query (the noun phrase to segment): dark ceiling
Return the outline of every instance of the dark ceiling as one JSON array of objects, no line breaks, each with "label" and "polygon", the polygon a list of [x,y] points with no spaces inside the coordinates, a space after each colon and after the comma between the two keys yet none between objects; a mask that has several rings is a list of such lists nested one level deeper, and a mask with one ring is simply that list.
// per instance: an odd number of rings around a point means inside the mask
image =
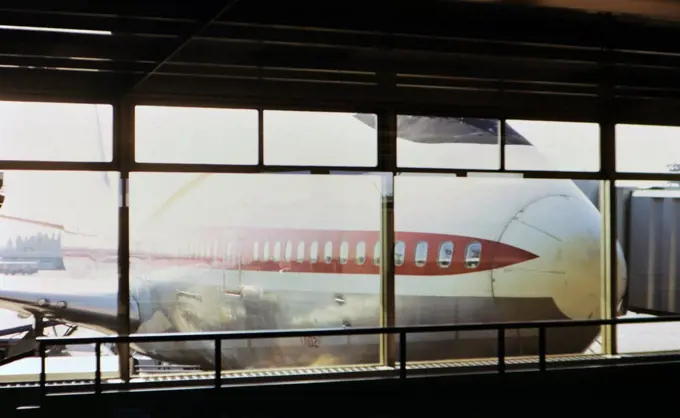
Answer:
[{"label": "dark ceiling", "polygon": [[637,16],[652,19],[671,21],[676,21],[680,20],[680,3],[676,0],[567,0],[468,0],[475,2],[483,2],[510,5],[519,5],[535,7],[550,7],[595,12],[611,13],[618,15],[622,15]]},{"label": "dark ceiling", "polygon": [[[614,103],[622,114],[659,114],[659,108],[648,103],[665,103],[667,115],[675,115],[675,101],[680,98],[680,27],[610,14],[448,1],[395,2],[389,9],[386,2],[327,2],[254,0],[170,3],[155,2],[69,1],[36,4],[7,0],[0,9],[0,95],[5,98],[40,98],[107,101],[129,98],[136,101],[245,103],[284,106],[374,107],[388,102],[413,108],[484,109],[540,113],[548,107],[565,118],[590,118],[601,115],[604,103]],[[16,26],[100,31],[104,33],[77,33],[25,30]]]}]

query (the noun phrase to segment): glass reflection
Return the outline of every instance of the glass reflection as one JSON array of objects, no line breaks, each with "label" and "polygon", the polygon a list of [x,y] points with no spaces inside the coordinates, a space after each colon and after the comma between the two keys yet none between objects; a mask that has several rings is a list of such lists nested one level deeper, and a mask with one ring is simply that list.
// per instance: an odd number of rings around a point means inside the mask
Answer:
[{"label": "glass reflection", "polygon": [[77,162],[109,162],[112,158],[112,132],[113,115],[112,106],[107,105],[64,103],[15,102],[7,101],[0,101],[0,160],[19,160]]},{"label": "glass reflection", "polygon": [[[402,167],[456,169],[498,169],[500,165],[499,121],[495,119],[485,119],[457,117],[435,117],[404,115],[397,115],[397,166]],[[517,139],[522,143],[526,142],[525,138]]]},{"label": "glass reflection", "polygon": [[258,111],[253,109],[202,108],[152,106],[135,106],[135,161],[159,163],[232,164],[252,165],[258,162]]},{"label": "glass reflection", "polygon": [[665,173],[680,172],[680,155],[678,146],[680,137],[680,127],[674,126],[659,126],[639,125],[617,124],[615,128],[616,142],[616,169],[620,172],[634,172]]},{"label": "glass reflection", "polygon": [[[183,174],[134,173],[131,177],[130,209],[133,295],[141,313],[136,333],[260,330],[378,326],[380,317],[380,266],[359,262],[365,255],[355,253],[366,242],[376,242],[380,235],[382,178],[376,174],[319,176],[296,174],[265,175]],[[313,339],[260,340],[224,342],[222,365],[227,369],[378,363],[379,359],[379,336],[358,336],[354,337],[320,337]],[[205,343],[163,343],[159,344],[140,344],[134,348],[140,353],[161,361],[211,368],[213,359],[212,345]],[[221,258],[225,248],[230,248],[237,263],[229,265]],[[218,258],[205,257],[205,247],[216,242]],[[287,248],[296,248],[296,261],[290,263]],[[281,245],[290,241],[284,252]]]},{"label": "glass reflection", "polygon": [[[403,326],[432,324],[470,323],[601,318],[603,280],[601,275],[602,217],[596,205],[597,200],[591,201],[575,182],[568,180],[544,180],[519,178],[400,175],[395,178],[395,227],[400,257],[396,260],[396,323]],[[419,334],[409,336],[407,354],[410,361],[429,361],[489,357],[497,355],[497,332],[470,332]],[[598,327],[553,330],[548,333],[548,353],[553,354],[600,352]],[[507,334],[506,347],[508,355],[533,355],[538,349],[537,330],[515,330]]]},{"label": "glass reflection", "polygon": [[[117,174],[105,172],[47,172],[10,170],[2,173],[2,191],[5,199],[0,207],[0,359],[21,356],[34,348],[36,336],[93,336],[101,333],[116,334],[118,329],[117,287],[118,269],[117,247],[118,243],[117,208]],[[49,348],[47,368],[65,379],[91,379],[95,370],[93,347],[83,346]],[[0,368],[0,382],[34,380],[38,378],[40,362],[39,357],[27,356]],[[108,346],[104,346],[102,366],[106,374],[110,375],[112,364],[117,371],[117,362]]]},{"label": "glass reflection", "polygon": [[[534,170],[557,171],[591,172],[598,171],[600,167],[600,126],[595,123],[560,122],[544,121],[520,120],[508,120],[506,127],[506,152],[505,156],[506,168],[510,170]],[[513,139],[520,137],[526,139],[527,144]]]},{"label": "glass reflection", "polygon": [[[623,284],[626,295],[620,310],[625,311],[627,317],[640,317],[662,315],[678,315],[680,311],[680,288],[678,281],[680,277],[677,273],[677,261],[680,256],[679,240],[680,226],[678,219],[680,212],[680,191],[674,182],[664,182],[622,181],[616,183],[618,218],[618,233],[624,241],[624,250],[628,263],[628,282]],[[621,325],[618,330],[618,350],[623,353],[680,350],[680,323],[639,324]]]},{"label": "glass reflection", "polygon": [[264,163],[270,165],[345,166],[375,167],[377,163],[377,131],[376,127],[377,117],[373,114],[361,114],[326,112],[292,111],[283,111],[265,110],[263,114]]}]

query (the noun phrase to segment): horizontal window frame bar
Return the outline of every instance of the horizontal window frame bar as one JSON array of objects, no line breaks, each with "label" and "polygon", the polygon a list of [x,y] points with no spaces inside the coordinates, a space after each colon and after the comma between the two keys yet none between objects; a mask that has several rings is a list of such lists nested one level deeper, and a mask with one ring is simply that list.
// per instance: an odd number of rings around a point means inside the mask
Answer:
[{"label": "horizontal window frame bar", "polygon": [[255,164],[251,165],[229,164],[155,163],[139,162],[131,163],[125,171],[118,162],[82,162],[19,160],[0,160],[0,170],[60,171],[107,172],[119,172],[124,171],[146,173],[204,173],[227,174],[286,174],[339,175],[350,174],[383,175],[389,174],[394,176],[415,174],[430,175],[440,174],[461,177],[472,177],[478,174],[493,177],[494,173],[500,176],[508,175],[531,179],[549,179],[602,180],[680,181],[680,173],[636,172],[617,172],[609,174],[598,171],[587,172],[581,171],[518,170],[438,168],[418,167],[398,167],[393,171],[385,171],[376,166],[320,166],[298,165],[265,165]]},{"label": "horizontal window frame bar", "polygon": [[107,162],[53,161],[19,160],[0,160],[0,170],[19,170],[42,171],[86,171],[109,172],[121,172],[119,163],[113,161]]}]

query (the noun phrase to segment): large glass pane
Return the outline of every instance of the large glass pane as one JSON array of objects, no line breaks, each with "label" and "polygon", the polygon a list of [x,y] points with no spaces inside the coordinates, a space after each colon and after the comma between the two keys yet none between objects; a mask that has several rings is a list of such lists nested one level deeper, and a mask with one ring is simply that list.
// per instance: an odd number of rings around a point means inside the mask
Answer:
[{"label": "large glass pane", "polygon": [[146,106],[135,106],[135,157],[137,162],[170,163],[220,164],[234,164],[251,165],[258,163],[258,111],[251,109],[234,109]]},{"label": "large glass pane", "polygon": [[[103,172],[75,172],[3,171],[2,187],[5,198],[0,208],[0,358],[19,356],[34,348],[35,336],[90,336],[102,333],[113,334],[117,333],[118,221],[117,210],[118,174]],[[48,379],[76,380],[93,378],[95,368],[93,346],[69,346],[65,347],[53,347],[48,350]],[[39,358],[33,355],[0,367],[0,382],[38,379],[40,363]],[[109,348],[104,346],[102,366],[106,376],[117,374],[117,360]]]},{"label": "large glass pane", "polygon": [[[402,175],[395,177],[395,241],[403,243],[405,257],[402,264],[396,266],[396,321],[399,326],[420,325],[601,318],[602,314],[602,217],[598,209],[598,195],[590,197],[585,193],[589,188],[569,180],[525,179],[520,177],[472,177]],[[415,334],[408,336],[408,360],[417,361],[495,357],[497,353],[497,333],[493,331]],[[547,340],[548,354],[569,354],[601,351],[598,327],[584,328],[564,328],[549,330]],[[507,354],[513,356],[536,355],[538,348],[538,330],[508,330],[506,341]],[[598,190],[598,181],[586,185]]]},{"label": "large glass pane", "polygon": [[500,169],[499,120],[493,119],[414,116],[408,115],[397,115],[397,163],[399,167],[457,169]]},{"label": "large glass pane", "polygon": [[[628,261],[628,282],[623,284],[626,295],[622,307],[628,317],[642,317],[669,314],[680,315],[680,274],[678,274],[678,259],[680,259],[680,221],[680,190],[674,182],[628,181],[617,181],[618,235],[624,243],[623,247]],[[624,325],[618,326],[618,350],[623,353],[680,350],[680,323],[658,323]]]},{"label": "large glass pane", "polygon": [[[133,289],[142,317],[136,333],[260,330],[378,326],[380,315],[380,267],[364,261],[367,244],[380,240],[381,177],[373,174],[317,176],[301,174],[218,174],[133,173],[131,177],[130,215]],[[355,363],[377,363],[379,359],[379,336],[362,336],[224,342],[222,365],[227,369],[270,367],[339,365]],[[212,342],[185,344],[144,344],[136,347],[137,356],[146,356],[157,360],[209,369],[213,363]],[[216,242],[218,258],[204,256],[206,246]],[[281,250],[282,257],[275,257],[283,243],[292,252]],[[231,251],[231,258],[222,256],[227,250]]]},{"label": "large glass pane", "polygon": [[339,166],[375,167],[377,163],[377,117],[373,114],[360,114],[325,112],[291,111],[274,111],[266,110],[264,114],[264,164],[273,165]]},{"label": "large glass pane", "polygon": [[642,172],[657,173],[680,172],[680,127],[618,124],[615,129],[616,139],[616,169],[620,172]]},{"label": "large glass pane", "polygon": [[107,105],[0,101],[0,160],[68,161],[75,162],[107,162],[112,160],[112,107]]},{"label": "large glass pane", "polygon": [[506,168],[510,170],[533,170],[556,171],[592,172],[600,170],[600,129],[598,124],[592,123],[558,122],[522,120],[508,120],[506,127],[506,151],[505,156]]}]

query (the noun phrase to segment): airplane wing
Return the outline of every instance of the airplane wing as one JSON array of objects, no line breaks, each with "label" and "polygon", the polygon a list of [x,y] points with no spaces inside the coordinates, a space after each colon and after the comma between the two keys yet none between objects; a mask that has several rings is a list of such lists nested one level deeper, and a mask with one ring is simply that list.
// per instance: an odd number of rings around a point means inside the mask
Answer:
[{"label": "airplane wing", "polygon": [[91,283],[87,285],[88,290],[84,292],[82,280],[56,279],[39,277],[31,278],[16,276],[5,276],[0,279],[0,308],[12,310],[24,314],[28,314],[48,319],[56,319],[72,324],[76,324],[105,333],[116,333],[118,329],[117,316],[117,288],[113,286],[90,289]]},{"label": "airplane wing", "polygon": [[[11,275],[0,276],[0,309],[8,309],[20,313],[61,320],[68,323],[81,325],[101,332],[116,333],[118,328],[117,319],[117,280],[99,280],[61,278],[57,272],[50,277],[50,270],[43,270],[40,275],[33,276]],[[37,220],[5,215],[0,215],[0,219],[34,226],[67,234],[93,236],[93,234],[83,233],[68,230],[63,225]]]},{"label": "airplane wing", "polygon": [[[498,137],[499,121],[492,119],[464,118],[408,116],[404,115],[398,117],[397,136],[410,142],[436,144],[458,143],[475,144],[498,144]],[[532,145],[529,141],[511,127],[506,125],[506,145]],[[376,129],[376,119],[372,115],[356,114],[355,118],[371,127]]]}]

